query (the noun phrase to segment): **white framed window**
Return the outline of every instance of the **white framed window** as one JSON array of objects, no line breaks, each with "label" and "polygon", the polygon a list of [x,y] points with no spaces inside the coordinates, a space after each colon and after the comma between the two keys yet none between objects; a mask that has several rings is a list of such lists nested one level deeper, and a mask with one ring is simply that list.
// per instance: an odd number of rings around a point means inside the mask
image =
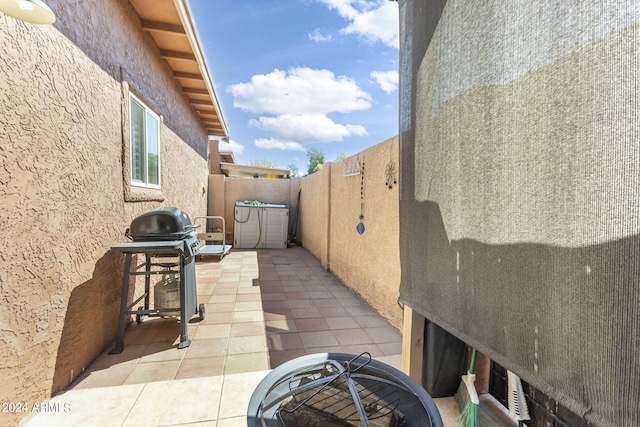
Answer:
[{"label": "white framed window", "polygon": [[160,121],[159,116],[146,106],[141,100],[131,93],[129,97],[130,121],[130,143],[131,185],[152,188],[160,188]]}]

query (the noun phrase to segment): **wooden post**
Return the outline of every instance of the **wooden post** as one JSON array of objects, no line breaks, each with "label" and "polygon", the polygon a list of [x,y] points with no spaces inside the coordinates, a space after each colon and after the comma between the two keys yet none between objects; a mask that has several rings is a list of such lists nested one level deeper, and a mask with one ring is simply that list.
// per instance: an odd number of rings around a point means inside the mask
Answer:
[{"label": "wooden post", "polygon": [[402,371],[421,385],[423,382],[423,356],[424,334],[425,321],[424,317],[412,310],[410,306],[404,305],[402,343]]}]

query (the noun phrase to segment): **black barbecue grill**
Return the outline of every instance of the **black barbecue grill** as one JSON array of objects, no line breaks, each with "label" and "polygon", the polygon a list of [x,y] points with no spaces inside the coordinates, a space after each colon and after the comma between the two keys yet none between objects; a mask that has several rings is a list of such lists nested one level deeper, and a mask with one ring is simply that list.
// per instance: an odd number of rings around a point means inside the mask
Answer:
[{"label": "black barbecue grill", "polygon": [[[184,348],[190,345],[187,330],[187,323],[193,315],[199,313],[200,319],[204,319],[205,313],[204,304],[197,305],[197,296],[195,274],[195,256],[202,243],[194,229],[199,226],[191,223],[189,216],[177,207],[160,207],[136,217],[124,234],[133,241],[115,245],[110,249],[125,254],[125,260],[118,331],[115,348],[109,353],[122,353],[124,346],[124,332],[128,315],[136,315],[136,320],[139,324],[145,316],[160,316],[172,314],[179,314],[181,321],[181,337],[178,348]],[[150,302],[151,275],[157,275],[179,277],[180,303],[178,307],[158,307],[155,300],[152,308]],[[145,293],[128,304],[130,276],[145,276]],[[132,269],[132,257],[138,254],[144,255],[145,261]],[[132,308],[141,303],[136,310]]]}]

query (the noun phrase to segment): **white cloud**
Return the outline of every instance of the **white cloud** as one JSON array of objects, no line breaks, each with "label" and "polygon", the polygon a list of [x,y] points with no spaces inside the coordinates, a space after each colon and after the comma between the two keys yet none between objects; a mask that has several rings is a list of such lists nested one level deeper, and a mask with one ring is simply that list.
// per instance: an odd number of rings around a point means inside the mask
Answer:
[{"label": "white cloud", "polygon": [[280,138],[291,141],[297,141],[301,143],[318,142],[340,141],[344,138],[354,135],[361,136],[367,135],[367,131],[363,126],[347,124],[347,125],[338,124],[328,117],[323,115],[299,114],[286,114],[275,117],[261,117],[257,120],[251,120],[249,124],[274,133]]},{"label": "white cloud", "polygon": [[308,34],[310,40],[311,40],[317,43],[324,42],[329,42],[333,40],[333,36],[329,34],[322,34],[319,29],[315,29],[313,32]]},{"label": "white cloud", "polygon": [[365,110],[371,108],[371,97],[357,85],[354,80],[345,76],[337,76],[331,71],[306,68],[293,68],[287,71],[275,70],[268,74],[254,75],[249,82],[235,84],[226,88],[234,97],[234,106],[248,112],[264,116],[250,120],[249,124],[273,134],[273,138],[256,140],[256,146],[264,148],[273,148],[305,151],[301,144],[312,142],[340,141],[347,137],[367,135],[367,131],[363,126],[355,124],[338,124],[327,116],[332,113],[347,113],[357,110]]},{"label": "white cloud", "polygon": [[267,139],[261,139],[263,138],[254,140],[255,146],[260,148],[271,149],[289,150],[306,152],[307,150],[300,144],[296,142],[288,141],[281,141],[273,138]]},{"label": "white cloud", "polygon": [[386,0],[377,0],[373,1],[361,0],[319,0],[331,9],[335,9],[341,17],[350,22],[347,26],[340,31],[345,34],[354,34],[362,37],[371,42],[375,42],[379,41],[391,47],[399,48],[399,12],[397,3]]},{"label": "white cloud", "polygon": [[293,68],[287,71],[275,70],[268,74],[254,75],[249,83],[240,83],[229,86],[226,90],[234,96],[234,106],[248,112],[259,114],[327,114],[333,112],[350,112],[356,110],[365,110],[371,107],[370,96],[357,85],[354,80],[344,76],[336,76],[330,70],[319,70],[307,68]]},{"label": "white cloud", "polygon": [[387,94],[390,94],[396,90],[397,90],[399,82],[399,75],[397,71],[390,70],[392,71],[381,72],[375,71],[370,74],[376,81]]},{"label": "white cloud", "polygon": [[219,141],[219,150],[222,151],[231,151],[235,154],[239,155],[243,153],[245,147],[241,144],[231,139],[230,138],[229,143],[228,143],[221,141]]}]

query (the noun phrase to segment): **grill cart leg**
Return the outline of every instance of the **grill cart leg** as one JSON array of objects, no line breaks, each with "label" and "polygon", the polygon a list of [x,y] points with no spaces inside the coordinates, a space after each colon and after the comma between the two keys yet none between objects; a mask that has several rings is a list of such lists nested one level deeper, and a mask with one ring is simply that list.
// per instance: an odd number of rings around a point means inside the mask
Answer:
[{"label": "grill cart leg", "polygon": [[188,323],[193,314],[190,310],[188,310],[186,290],[186,280],[185,257],[180,257],[180,297],[180,317],[181,335],[180,342],[177,348],[182,349],[188,347],[192,341],[188,337]]},{"label": "grill cart leg", "polygon": [[125,255],[125,263],[123,275],[122,286],[121,304],[120,311],[118,329],[115,347],[108,354],[121,354],[124,348],[124,335],[126,323],[126,317],[129,288],[129,283],[132,254],[127,252]]},{"label": "grill cart leg", "polygon": [[144,310],[150,310],[150,285],[151,277],[150,279],[151,265],[151,257],[148,253],[145,256],[146,261],[145,270],[146,273],[145,278],[145,293],[144,306]]}]

